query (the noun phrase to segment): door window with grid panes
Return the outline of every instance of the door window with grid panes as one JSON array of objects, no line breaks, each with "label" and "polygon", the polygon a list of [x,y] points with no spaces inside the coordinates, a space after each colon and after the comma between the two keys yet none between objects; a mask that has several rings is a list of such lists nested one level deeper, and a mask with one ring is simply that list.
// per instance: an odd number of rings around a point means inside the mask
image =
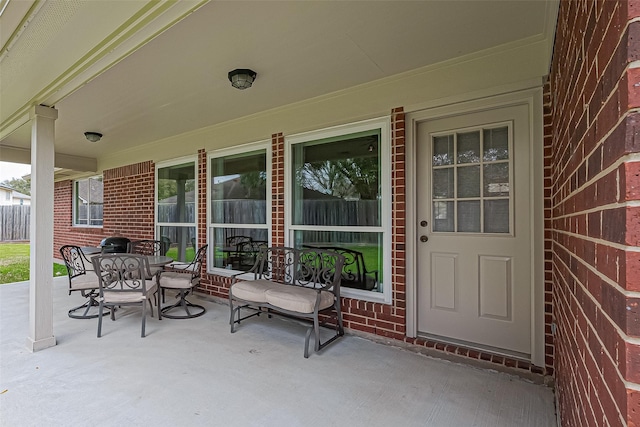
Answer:
[{"label": "door window with grid panes", "polygon": [[486,233],[512,233],[512,171],[511,124],[507,123],[488,127],[462,130],[432,135],[432,186],[433,232]]}]

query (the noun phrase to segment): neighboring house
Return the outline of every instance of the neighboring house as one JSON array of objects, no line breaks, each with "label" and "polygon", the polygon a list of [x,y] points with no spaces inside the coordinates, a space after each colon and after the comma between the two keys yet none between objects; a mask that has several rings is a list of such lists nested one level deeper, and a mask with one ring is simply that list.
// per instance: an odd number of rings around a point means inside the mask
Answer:
[{"label": "neighboring house", "polygon": [[[183,256],[192,240],[210,247],[201,291],[226,300],[231,276],[218,256],[227,236],[248,234],[274,245],[303,246],[319,242],[361,248],[378,269],[379,285],[370,290],[344,288],[341,305],[349,332],[380,337],[391,343],[427,348],[541,377],[555,386],[562,426],[640,425],[640,145],[638,141],[640,0],[356,2],[77,2],[64,9],[61,2],[43,2],[27,20],[17,20],[10,46],[0,51],[3,105],[0,121],[2,160],[29,162],[28,147],[35,149],[34,181],[54,210],[54,223],[37,228],[43,239],[54,233],[53,254],[64,244],[96,244],[104,237],[118,234],[135,239],[174,236]],[[99,227],[81,227],[74,222],[74,184],[101,173],[103,186],[103,224]],[[236,67],[256,67],[255,86],[239,92],[229,85],[226,73]],[[33,350],[55,344],[50,318],[30,335]],[[51,312],[50,302],[35,291],[33,316]],[[77,44],[77,31],[85,27],[87,15],[103,18]],[[83,142],[83,131],[104,132],[101,142]],[[48,200],[54,164],[67,172],[56,175],[53,200]],[[176,193],[157,201],[160,187],[170,184]]]},{"label": "neighboring house", "polygon": [[0,185],[0,205],[30,205],[31,197],[14,190],[11,188],[6,186]]}]

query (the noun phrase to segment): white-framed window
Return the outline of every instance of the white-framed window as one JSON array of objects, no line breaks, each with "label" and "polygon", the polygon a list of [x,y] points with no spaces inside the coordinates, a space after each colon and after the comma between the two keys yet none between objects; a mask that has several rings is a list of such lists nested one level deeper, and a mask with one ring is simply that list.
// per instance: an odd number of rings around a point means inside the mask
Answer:
[{"label": "white-framed window", "polygon": [[156,188],[155,194],[156,202],[155,218],[156,230],[156,239],[165,243],[164,248],[166,255],[177,261],[186,262],[193,260],[197,247],[197,203],[198,199],[197,160],[196,156],[192,156],[156,164],[155,178]]},{"label": "white-framed window", "polygon": [[269,246],[271,217],[271,162],[266,160],[272,158],[269,141],[263,141],[229,149],[219,150],[208,154],[208,225],[209,259],[207,264],[210,272],[220,273],[246,271],[252,267],[260,247]]},{"label": "white-framed window", "polygon": [[84,179],[75,180],[73,186],[73,225],[84,227],[101,227],[103,224],[103,180],[102,176],[95,176]]},{"label": "white-framed window", "polygon": [[391,233],[390,118],[380,118],[302,134],[285,138],[285,172],[289,176],[285,183],[285,216],[287,245],[297,247],[324,247],[343,252],[347,259],[340,292],[344,296],[385,303],[391,303]]}]

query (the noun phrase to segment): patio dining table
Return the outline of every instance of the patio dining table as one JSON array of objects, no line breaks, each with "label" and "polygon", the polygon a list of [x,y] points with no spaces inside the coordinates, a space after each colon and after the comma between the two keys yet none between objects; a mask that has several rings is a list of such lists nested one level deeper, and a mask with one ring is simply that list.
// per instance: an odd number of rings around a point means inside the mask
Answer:
[{"label": "patio dining table", "polygon": [[80,248],[84,255],[93,255],[101,253],[101,248],[96,246],[84,246]]},{"label": "patio dining table", "polygon": [[160,267],[169,264],[174,261],[173,258],[166,256],[151,255],[147,255],[146,257],[149,265],[149,267]]}]

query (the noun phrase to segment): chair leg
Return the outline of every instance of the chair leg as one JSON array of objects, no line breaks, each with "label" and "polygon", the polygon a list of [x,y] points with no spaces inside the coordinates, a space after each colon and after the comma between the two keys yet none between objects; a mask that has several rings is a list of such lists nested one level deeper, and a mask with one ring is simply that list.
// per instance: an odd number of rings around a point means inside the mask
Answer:
[{"label": "chair leg", "polygon": [[149,304],[151,312],[151,317],[155,316],[154,315],[153,307],[153,303],[152,303],[151,299],[148,299]]},{"label": "chair leg", "polygon": [[[100,302],[99,305],[98,327],[97,336],[99,339],[101,336],[102,321],[103,315],[103,302]],[[112,317],[114,311],[112,307],[111,313]]]},{"label": "chair leg", "polygon": [[320,347],[320,329],[318,315],[316,312],[316,316],[314,318],[315,341],[314,349],[316,352],[319,351]]},{"label": "chair leg", "polygon": [[142,306],[142,324],[141,337],[144,338],[145,336],[145,332],[146,314],[146,305],[143,301]]},{"label": "chair leg", "polygon": [[[88,314],[91,309],[95,307],[96,309],[99,305],[96,300],[94,295],[87,294],[85,295],[88,299],[85,303],[69,310],[67,315],[71,318],[80,319],[88,319],[97,318],[99,314]],[[76,312],[82,310],[83,310],[82,314],[75,314]],[[109,314],[108,310],[104,315]]]},{"label": "chair leg", "polygon": [[235,320],[234,322],[235,313],[233,305],[233,299],[230,295],[229,297],[230,317],[230,332],[233,333],[235,332],[234,328]]},{"label": "chair leg", "polygon": [[342,316],[341,310],[340,301],[337,301],[334,305],[334,306],[336,313],[337,333],[339,336],[343,336],[344,332]]},{"label": "chair leg", "polygon": [[[182,319],[199,317],[205,313],[206,309],[202,306],[194,304],[187,300],[186,301],[186,296],[189,295],[189,290],[180,290],[178,297],[177,295],[178,300],[175,304],[162,308],[162,313],[165,317],[173,319]],[[185,311],[186,315],[179,315],[168,313],[177,308],[181,308]],[[196,309],[196,312],[192,313],[193,312],[189,308]]]}]

